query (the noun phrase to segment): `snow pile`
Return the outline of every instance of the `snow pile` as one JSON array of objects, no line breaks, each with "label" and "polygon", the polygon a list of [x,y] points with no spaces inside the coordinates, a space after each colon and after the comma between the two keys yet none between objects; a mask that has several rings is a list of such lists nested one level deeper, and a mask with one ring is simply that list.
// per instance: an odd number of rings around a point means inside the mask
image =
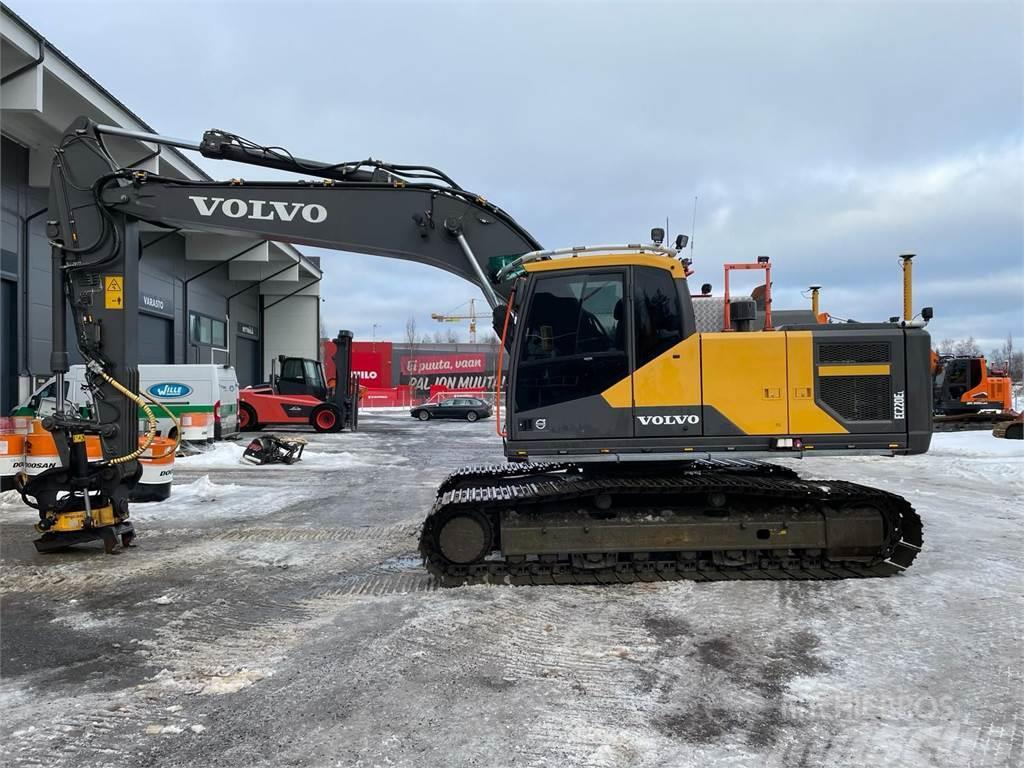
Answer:
[{"label": "snow pile", "polygon": [[193,482],[180,485],[176,484],[172,486],[172,492],[176,501],[182,502],[204,503],[215,502],[222,499],[226,496],[238,492],[242,487],[235,484],[218,484],[211,481],[209,475],[204,475]]},{"label": "snow pile", "polygon": [[175,466],[185,469],[212,469],[235,468],[243,464],[241,457],[245,449],[244,446],[230,442],[219,442],[208,448],[202,449],[195,455],[175,458]]},{"label": "snow pile", "polygon": [[[242,456],[246,446],[229,442],[223,442],[192,456],[178,458],[175,463],[176,467],[185,470],[243,469],[264,471],[269,470],[287,470],[291,468],[300,468],[306,470],[327,471],[402,463],[406,462],[408,458],[366,449],[357,453],[347,451],[327,452],[317,452],[306,449],[298,463],[291,465],[280,464],[256,465],[243,461]],[[349,440],[350,435],[343,435],[345,440]]]},{"label": "snow pile", "polygon": [[19,508],[23,508],[24,504],[21,496],[19,492],[15,490],[11,490],[0,493],[0,510]]},{"label": "snow pile", "polygon": [[1024,490],[1024,441],[1011,440],[996,438],[986,430],[954,433],[942,433],[934,435],[929,453],[922,457],[910,457],[909,461],[920,463],[923,458],[930,467],[942,470],[944,475],[968,480],[985,482],[1005,488],[1009,492]]},{"label": "snow pile", "polygon": [[[185,677],[177,676],[169,669],[162,669],[139,688],[159,689],[182,692],[192,695],[221,695],[236,692],[257,682],[271,675],[271,671],[263,669],[251,669],[244,666],[234,669],[219,669],[213,672],[202,672]],[[200,726],[200,730],[194,732],[200,732],[206,728]]]},{"label": "snow pile", "polygon": [[959,458],[993,458],[1014,457],[1024,462],[1024,441],[1002,439],[994,437],[988,430],[941,433],[934,434],[930,448],[929,454],[936,456],[951,456]]},{"label": "snow pile", "polygon": [[173,483],[170,498],[160,502],[132,503],[132,518],[138,521],[167,520],[177,518],[188,518],[196,515],[196,504],[210,505],[200,515],[205,519],[211,512],[219,516],[231,516],[248,511],[252,506],[252,489],[234,484],[219,484],[212,481],[208,475],[204,475],[191,483]]}]

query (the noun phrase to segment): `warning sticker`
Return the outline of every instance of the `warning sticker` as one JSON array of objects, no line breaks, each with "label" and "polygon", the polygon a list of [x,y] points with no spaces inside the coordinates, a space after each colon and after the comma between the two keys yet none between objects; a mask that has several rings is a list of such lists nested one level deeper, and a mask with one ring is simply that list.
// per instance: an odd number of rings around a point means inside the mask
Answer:
[{"label": "warning sticker", "polygon": [[104,305],[106,309],[123,310],[123,275],[104,275],[104,288],[105,296]]}]

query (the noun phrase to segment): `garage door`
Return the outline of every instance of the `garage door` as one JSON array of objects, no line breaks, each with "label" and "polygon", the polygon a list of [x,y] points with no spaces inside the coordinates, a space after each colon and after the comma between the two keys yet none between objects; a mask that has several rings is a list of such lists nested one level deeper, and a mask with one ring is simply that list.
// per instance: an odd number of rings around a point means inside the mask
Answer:
[{"label": "garage door", "polygon": [[149,364],[174,364],[173,341],[173,322],[169,319],[146,314],[139,314],[139,332],[138,359],[140,363]]},{"label": "garage door", "polygon": [[259,364],[259,341],[237,335],[236,340],[236,374],[240,386],[244,387],[249,385],[261,383],[261,372]]},{"label": "garage door", "polygon": [[0,368],[0,414],[5,414],[16,405],[18,390],[18,367],[17,362],[18,352],[17,319],[17,283],[9,280],[0,280],[0,310],[2,322],[3,334],[0,338],[0,354],[3,358]]}]

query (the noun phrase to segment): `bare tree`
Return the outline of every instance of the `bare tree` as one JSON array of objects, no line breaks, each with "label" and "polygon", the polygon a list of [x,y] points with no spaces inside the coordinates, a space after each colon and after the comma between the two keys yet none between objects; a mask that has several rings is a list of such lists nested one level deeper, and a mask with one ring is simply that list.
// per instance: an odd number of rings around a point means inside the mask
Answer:
[{"label": "bare tree", "polygon": [[957,355],[977,357],[983,355],[973,336],[970,336],[966,339],[957,341],[953,349],[953,353]]},{"label": "bare tree", "polygon": [[408,344],[412,345],[417,342],[417,337],[416,333],[417,327],[416,321],[414,316],[410,315],[407,320],[405,326],[405,330],[406,340]]},{"label": "bare tree", "polygon": [[1008,334],[1006,341],[1000,346],[990,352],[988,363],[992,367],[1001,369],[1005,368],[1013,381],[1021,381],[1024,376],[1024,351],[1015,348],[1012,334]]},{"label": "bare tree", "polygon": [[439,330],[433,333],[432,339],[433,343],[437,343],[439,344],[445,342],[445,337],[443,333]]},{"label": "bare tree", "polygon": [[954,350],[958,341],[950,338],[947,338],[938,343],[937,352],[942,355],[950,355],[955,354]]},{"label": "bare tree", "polygon": [[460,341],[458,333],[456,329],[452,328],[447,328],[445,334],[445,342],[452,344],[456,344]]}]

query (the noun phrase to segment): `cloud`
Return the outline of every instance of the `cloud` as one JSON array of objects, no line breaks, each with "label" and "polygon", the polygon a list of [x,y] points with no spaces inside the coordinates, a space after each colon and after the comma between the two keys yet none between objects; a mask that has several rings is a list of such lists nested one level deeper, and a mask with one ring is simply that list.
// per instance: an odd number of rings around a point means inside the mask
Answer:
[{"label": "cloud", "polygon": [[[899,311],[898,253],[917,252],[915,305],[935,304],[934,334],[999,339],[1008,331],[1024,337],[1018,276],[1024,273],[1022,142],[1024,138],[1023,6],[1019,3],[764,4],[708,3],[259,3],[254,14],[233,3],[177,4],[113,3],[102,13],[98,3],[14,3],[15,10],[154,126],[170,135],[195,136],[215,125],[307,156],[337,161],[369,156],[434,165],[503,206],[547,246],[634,241],[669,217],[672,234],[689,231],[694,195],[699,197],[694,253],[699,280],[721,285],[721,263],[771,255],[779,300],[803,306],[802,288],[820,282],[826,308],[840,316],[877,319]],[[359,256],[324,254],[324,317],[329,328],[349,327],[360,337],[402,337],[408,315],[425,331],[438,327],[428,317],[480,294],[470,284],[414,264]],[[156,23],[159,29],[140,66],[124,66],[124,47],[110,42],[133,39]],[[203,160],[212,176],[254,178],[254,170]],[[311,29],[329,43],[310,44]]]}]

